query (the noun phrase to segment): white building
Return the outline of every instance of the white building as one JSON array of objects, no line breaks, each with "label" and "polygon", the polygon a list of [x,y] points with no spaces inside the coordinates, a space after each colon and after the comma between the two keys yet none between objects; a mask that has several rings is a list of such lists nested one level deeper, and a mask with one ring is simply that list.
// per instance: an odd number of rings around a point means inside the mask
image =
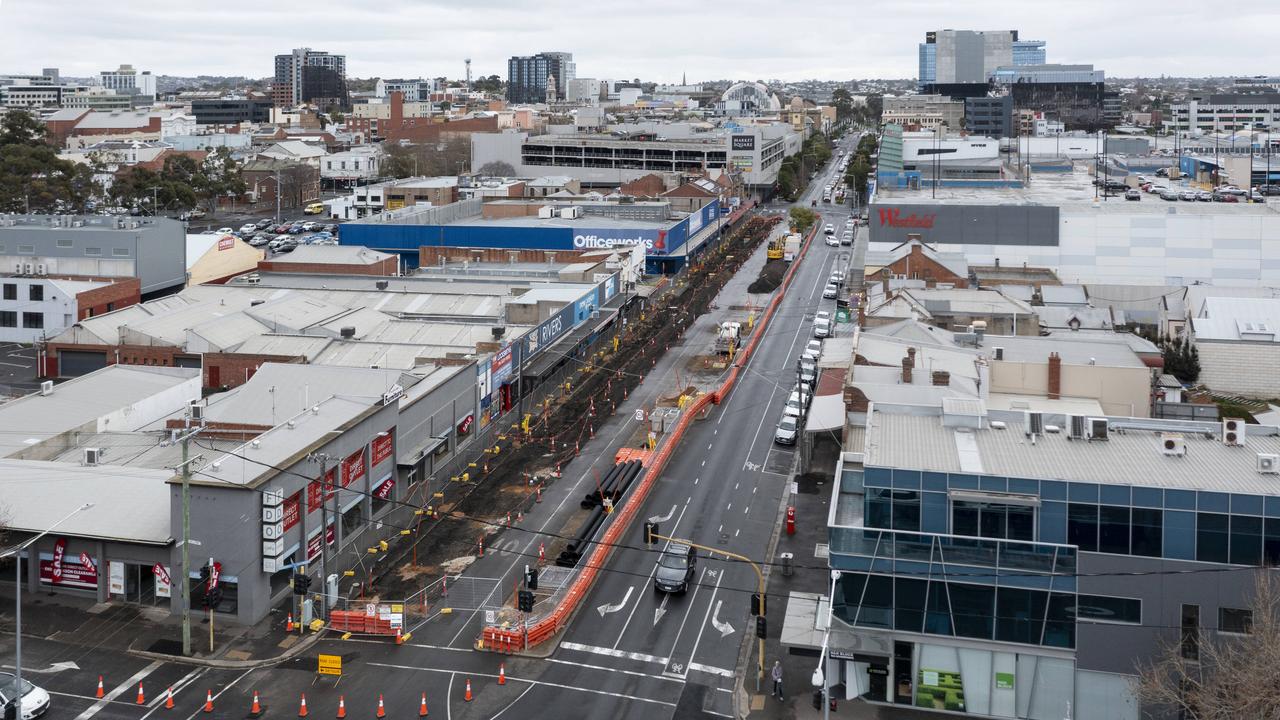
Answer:
[{"label": "white building", "polygon": [[79,294],[110,285],[111,282],[52,279],[48,278],[4,276],[0,281],[0,342],[29,344],[59,334],[79,320]]},{"label": "white building", "polygon": [[324,147],[311,143],[298,140],[285,140],[273,144],[260,152],[258,156],[273,159],[305,163],[317,168],[321,167],[322,158],[328,154]]},{"label": "white building", "polygon": [[431,93],[436,92],[438,88],[435,80],[425,80],[421,78],[413,79],[386,79],[378,78],[375,87],[375,96],[384,99],[389,98],[391,92],[401,92],[405,103],[424,101],[429,101]]},{"label": "white building", "polygon": [[380,175],[383,156],[381,149],[375,146],[364,145],[355,147],[349,150],[322,157],[320,168],[322,179],[344,182],[368,181]]},{"label": "white building", "polygon": [[141,95],[155,97],[157,93],[156,78],[150,71],[137,71],[130,65],[122,64],[117,70],[100,72],[96,84],[102,87],[116,91],[121,94],[132,95]]},{"label": "white building", "polygon": [[1280,299],[1232,297],[1207,297],[1192,319],[1192,341],[1198,352],[1201,371],[1198,380],[1215,392],[1261,398],[1280,397]]}]

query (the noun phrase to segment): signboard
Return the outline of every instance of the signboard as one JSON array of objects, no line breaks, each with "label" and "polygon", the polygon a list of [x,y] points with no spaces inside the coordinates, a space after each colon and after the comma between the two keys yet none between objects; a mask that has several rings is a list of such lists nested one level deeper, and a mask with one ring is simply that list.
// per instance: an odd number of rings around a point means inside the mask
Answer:
[{"label": "signboard", "polygon": [[361,448],[360,450],[354,453],[344,460],[342,464],[342,487],[344,488],[361,479],[365,476],[365,470],[364,459],[365,449]]},{"label": "signboard", "polygon": [[61,583],[63,578],[63,567],[65,555],[66,543],[66,538],[59,538],[55,543],[52,561],[51,572],[51,583],[56,584]]},{"label": "signboard", "polygon": [[[321,545],[319,528],[318,528],[308,540],[307,547],[307,560],[310,561],[317,557],[321,554]],[[330,523],[327,528],[325,535],[325,544],[332,545],[334,541],[335,535],[334,525]]]},{"label": "signboard", "polygon": [[286,532],[299,523],[300,519],[300,509],[302,492],[300,489],[284,501],[283,507],[282,524],[282,529]]},{"label": "signboard", "polygon": [[374,498],[384,500],[389,499],[395,484],[393,477],[389,476],[374,489],[372,494]]},{"label": "signboard", "polygon": [[403,396],[403,387],[397,383],[382,395],[383,406],[389,404],[397,400]]},{"label": "signboard", "polygon": [[460,436],[468,435],[471,431],[474,425],[474,414],[468,414],[457,424],[457,434]]},{"label": "signboard", "polygon": [[80,554],[80,561],[82,565],[88,568],[96,571],[96,566],[92,559],[85,551]]},{"label": "signboard", "polygon": [[753,171],[754,167],[754,162],[752,156],[746,156],[736,155],[731,157],[731,162],[735,170],[745,173],[749,173]]},{"label": "signboard", "polygon": [[332,655],[320,654],[318,657],[317,673],[323,675],[342,676],[342,657],[339,655]]},{"label": "signboard", "polygon": [[222,567],[220,562],[212,562],[210,566],[210,572],[208,585],[208,589],[210,590],[217,589],[221,575]]},{"label": "signboard", "polygon": [[512,346],[509,345],[493,355],[490,364],[491,383],[496,386],[500,386],[506,383],[512,372],[513,359]]},{"label": "signboard", "polygon": [[1055,206],[1015,205],[953,205],[937,203],[895,203],[879,202],[871,207],[868,221],[871,243],[891,243],[896,246],[908,241],[908,235],[917,234],[926,242],[959,245],[967,244],[1024,247],[1059,247],[1059,208]]},{"label": "signboard", "polygon": [[218,251],[223,251],[232,249],[235,245],[235,237],[228,235],[223,235],[218,242]]},{"label": "signboard", "polygon": [[999,672],[995,673],[996,688],[1013,690],[1015,687],[1015,677],[1013,673]]},{"label": "signboard", "polygon": [[108,595],[121,595],[125,594],[125,579],[124,574],[125,568],[124,563],[113,561],[108,561],[109,571]]},{"label": "signboard", "polygon": [[395,428],[388,430],[385,436],[376,437],[373,441],[372,446],[372,459],[371,464],[375,467],[393,455],[394,439]]},{"label": "signboard", "polygon": [[731,150],[736,151],[754,151],[756,147],[756,139],[754,135],[733,135],[731,138]]},{"label": "signboard", "polygon": [[157,597],[162,597],[166,598],[171,597],[171,592],[172,584],[171,577],[167,568],[159,563],[153,565],[152,570],[155,580],[155,593]]},{"label": "signboard", "polygon": [[64,557],[61,564],[61,575],[60,580],[54,582],[53,563],[53,554],[40,553],[40,580],[41,584],[83,589],[96,590],[98,586],[98,575],[96,566],[89,567],[71,558]]},{"label": "signboard", "polygon": [[[308,514],[320,509],[323,502],[323,486],[320,481],[310,481],[307,487],[307,510]],[[330,470],[326,478],[326,484],[332,486],[332,470]]]},{"label": "signboard", "polygon": [[403,627],[404,609],[403,604],[380,604],[377,609],[377,616],[379,620],[387,621],[392,629]]}]

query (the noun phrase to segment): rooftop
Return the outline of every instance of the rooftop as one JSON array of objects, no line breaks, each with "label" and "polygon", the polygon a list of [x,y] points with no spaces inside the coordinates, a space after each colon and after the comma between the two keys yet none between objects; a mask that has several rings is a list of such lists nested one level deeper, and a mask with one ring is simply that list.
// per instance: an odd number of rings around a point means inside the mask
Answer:
[{"label": "rooftop", "polygon": [[1225,297],[1208,297],[1204,302],[1198,315],[1192,319],[1195,338],[1199,340],[1234,341],[1270,343],[1280,342],[1280,299]]},{"label": "rooftop", "polygon": [[299,245],[294,251],[284,257],[273,257],[270,261],[274,264],[335,264],[351,265],[356,264],[371,265],[384,261],[395,256],[390,254],[370,249],[362,246],[340,245],[333,246]]},{"label": "rooftop", "polygon": [[[6,529],[27,532],[42,532],[56,525],[58,535],[104,540],[154,544],[170,543],[170,491],[165,481],[173,474],[171,470],[111,465],[87,467],[69,463],[10,459],[0,459],[0,491],[9,514],[6,518]],[[88,497],[92,505],[67,517],[69,513],[86,502]]]},{"label": "rooftop", "polygon": [[981,349],[989,357],[994,356],[994,348],[1002,348],[1004,362],[1047,363],[1050,353],[1057,353],[1064,365],[1098,365],[1106,367],[1146,367],[1120,333],[1072,333],[1068,332],[1042,336],[985,335]]},{"label": "rooftop", "polygon": [[[1280,434],[1276,427],[1248,425],[1245,447],[1227,446],[1219,440],[1219,424],[1124,418],[1111,418],[1107,440],[1094,441],[1071,440],[1064,431],[1039,436],[1034,444],[1023,432],[1023,413],[989,412],[976,429],[944,426],[942,414],[935,409],[904,406],[874,406],[868,418],[865,465],[926,471],[1176,489],[1280,495],[1280,479],[1257,472],[1257,453],[1280,454]],[[1181,433],[1188,448],[1183,456],[1166,455],[1162,451],[1162,431]],[[1066,416],[1045,415],[1044,423],[1066,428]],[[991,428],[989,420],[1005,420],[1006,429]]]}]

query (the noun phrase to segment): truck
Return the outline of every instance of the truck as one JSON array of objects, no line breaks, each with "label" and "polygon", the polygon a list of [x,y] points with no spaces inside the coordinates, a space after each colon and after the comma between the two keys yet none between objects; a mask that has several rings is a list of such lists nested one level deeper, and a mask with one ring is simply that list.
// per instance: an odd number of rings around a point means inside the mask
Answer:
[{"label": "truck", "polygon": [[715,347],[716,353],[727,355],[735,350],[741,336],[741,323],[734,321],[725,321],[718,326]]},{"label": "truck", "polygon": [[797,233],[791,233],[784,236],[784,243],[783,258],[785,262],[792,262],[798,256],[801,244],[801,236]]}]

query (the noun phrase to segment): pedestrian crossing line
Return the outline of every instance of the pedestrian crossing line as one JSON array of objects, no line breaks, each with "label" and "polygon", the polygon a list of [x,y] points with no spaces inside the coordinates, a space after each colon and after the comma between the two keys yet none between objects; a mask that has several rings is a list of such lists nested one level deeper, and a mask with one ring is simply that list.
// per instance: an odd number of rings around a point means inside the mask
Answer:
[{"label": "pedestrian crossing line", "polygon": [[588,645],[571,642],[562,642],[559,648],[619,658],[624,658],[638,661],[658,664],[666,666],[670,659],[641,653]]}]

